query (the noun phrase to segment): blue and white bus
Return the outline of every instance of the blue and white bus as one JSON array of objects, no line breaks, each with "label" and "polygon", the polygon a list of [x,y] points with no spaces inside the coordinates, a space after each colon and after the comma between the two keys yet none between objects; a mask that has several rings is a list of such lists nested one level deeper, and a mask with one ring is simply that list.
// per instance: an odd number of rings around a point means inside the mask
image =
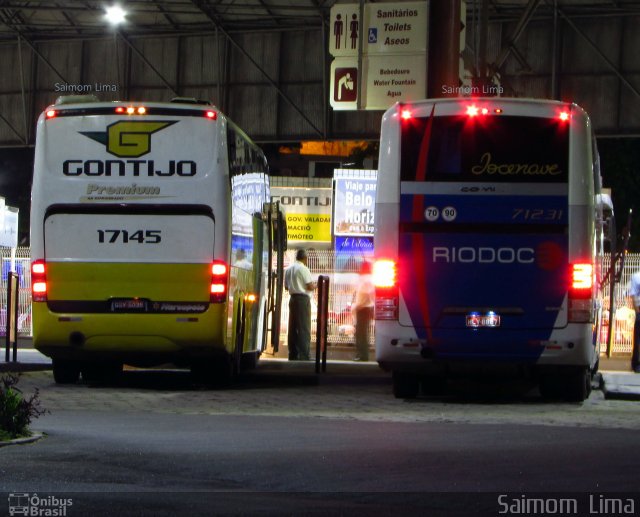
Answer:
[{"label": "blue and white bus", "polygon": [[376,283],[376,352],[378,364],[393,373],[394,394],[398,397],[415,397],[420,389],[457,372],[491,371],[491,366],[525,371],[539,381],[542,396],[582,401],[589,395],[592,377],[598,363],[603,241],[603,211],[598,202],[601,185],[597,150],[589,116],[576,104],[551,101],[497,98],[435,99],[393,106],[385,114],[382,121],[376,208],[374,279]]}]

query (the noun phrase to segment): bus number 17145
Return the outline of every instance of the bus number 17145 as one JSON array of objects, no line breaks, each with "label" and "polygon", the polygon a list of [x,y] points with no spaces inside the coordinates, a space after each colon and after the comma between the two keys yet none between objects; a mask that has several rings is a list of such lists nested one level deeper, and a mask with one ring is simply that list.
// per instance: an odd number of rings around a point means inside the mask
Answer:
[{"label": "bus number 17145", "polygon": [[157,244],[161,242],[161,230],[138,230],[131,233],[126,230],[105,229],[107,230],[98,230],[98,243],[123,243],[136,242],[142,244]]}]

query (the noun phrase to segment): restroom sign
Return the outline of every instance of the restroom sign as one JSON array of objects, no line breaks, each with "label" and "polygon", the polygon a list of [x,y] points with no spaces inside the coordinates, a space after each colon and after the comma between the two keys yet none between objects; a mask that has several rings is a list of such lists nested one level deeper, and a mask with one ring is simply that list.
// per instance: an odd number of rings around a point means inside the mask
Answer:
[{"label": "restroom sign", "polygon": [[362,28],[360,17],[360,9],[359,4],[335,4],[330,11],[330,18],[329,51],[331,55],[335,57],[358,56],[360,32]]}]

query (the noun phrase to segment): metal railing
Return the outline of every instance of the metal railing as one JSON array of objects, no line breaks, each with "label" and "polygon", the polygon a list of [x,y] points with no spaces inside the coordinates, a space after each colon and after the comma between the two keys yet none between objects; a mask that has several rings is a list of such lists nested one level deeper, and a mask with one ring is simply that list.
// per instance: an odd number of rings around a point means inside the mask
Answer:
[{"label": "metal railing", "polygon": [[[31,281],[30,258],[30,247],[18,247],[16,252],[15,261],[15,269],[18,274],[19,289],[18,292],[18,336],[31,336],[32,332],[31,317]],[[11,269],[11,248],[0,248],[1,281],[0,286],[0,335],[5,335],[7,312],[7,296],[8,274]]]},{"label": "metal railing", "polygon": [[[358,272],[362,258],[356,258],[342,262],[336,272],[336,253],[332,250],[309,250],[308,265],[314,277],[325,274],[329,279],[327,343],[331,346],[340,345],[353,345],[355,329],[351,307],[358,279]],[[613,354],[631,354],[635,314],[626,294],[627,288],[632,274],[640,269],[640,253],[630,253],[626,255],[625,264],[620,283],[615,288],[616,305]],[[19,336],[31,336],[31,294],[30,247],[18,247],[15,258],[16,270],[19,276],[19,293],[18,332]],[[0,333],[4,333],[6,325],[7,279],[11,261],[11,250],[7,248],[0,248],[2,280],[0,288]],[[282,302],[281,324],[282,328],[281,341],[286,343],[286,335],[288,319],[288,307],[289,295],[285,292]],[[312,339],[316,339],[317,317],[317,301],[312,298]],[[294,259],[296,251],[290,250],[286,252],[285,263],[286,268]],[[604,337],[607,332],[608,317],[605,313],[605,325],[602,330]],[[370,332],[372,345],[374,333],[374,324],[372,321]],[[608,267],[610,257],[606,256],[604,266]],[[603,344],[602,353],[607,350]]]}]

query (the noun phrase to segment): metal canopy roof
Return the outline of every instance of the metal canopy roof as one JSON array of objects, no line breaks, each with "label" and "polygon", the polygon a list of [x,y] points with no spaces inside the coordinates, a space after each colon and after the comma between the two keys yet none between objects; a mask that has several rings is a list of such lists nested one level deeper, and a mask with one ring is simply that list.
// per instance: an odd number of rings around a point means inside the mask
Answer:
[{"label": "metal canopy roof", "polygon": [[[360,0],[119,0],[128,13],[126,20],[116,31],[105,19],[107,0],[0,0],[0,146],[33,145],[33,125],[40,110],[54,99],[57,82],[108,82],[119,84],[118,98],[166,99],[176,95],[211,99],[260,142],[283,142],[310,139],[375,139],[379,131],[380,111],[341,112],[330,109],[328,99],[329,56],[326,39],[330,33],[330,8],[337,3],[356,3]],[[484,69],[504,87],[505,96],[552,98],[576,101],[590,112],[599,135],[618,136],[640,136],[640,4],[639,0],[466,0],[466,47],[462,54],[466,70],[477,74]],[[430,60],[439,58],[437,52],[431,52]],[[458,0],[429,0],[435,3]]]},{"label": "metal canopy roof", "polygon": [[[333,1],[315,0],[222,0],[134,0],[121,3],[128,13],[126,21],[119,29],[131,35],[156,35],[210,31],[213,26],[229,31],[254,31],[319,26]],[[18,34],[32,40],[64,38],[84,38],[104,35],[112,30],[105,18],[105,1],[51,0],[32,1],[9,0],[0,3],[0,37],[6,39],[13,38]]]},{"label": "metal canopy roof", "polygon": [[[281,30],[291,28],[317,27],[327,20],[329,9],[336,3],[357,3],[358,0],[343,1],[329,0],[128,0],[120,2],[128,12],[127,21],[119,29],[131,35],[156,35],[210,31],[214,26],[229,32],[242,31]],[[0,0],[0,39],[13,39],[18,34],[30,40],[65,38],[82,38],[103,36],[112,30],[105,18],[106,1],[100,0]],[[489,22],[506,22],[519,20],[524,10],[533,10],[533,20],[552,19],[555,4],[566,16],[574,19],[635,16],[640,15],[640,3],[636,0],[488,0]],[[467,9],[469,13],[481,4],[482,0],[467,0]],[[371,0],[366,3],[377,3]]]}]

